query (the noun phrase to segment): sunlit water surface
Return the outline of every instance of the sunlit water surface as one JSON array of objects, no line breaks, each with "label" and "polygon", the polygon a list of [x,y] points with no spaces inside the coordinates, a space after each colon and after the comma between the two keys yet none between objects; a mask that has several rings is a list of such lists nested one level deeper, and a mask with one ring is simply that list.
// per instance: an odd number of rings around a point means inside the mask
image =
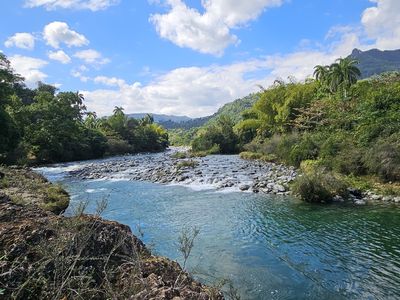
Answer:
[{"label": "sunlit water surface", "polygon": [[97,200],[108,199],[109,203],[103,217],[129,225],[135,234],[144,233],[142,240],[157,254],[181,261],[177,240],[184,227],[198,227],[200,231],[187,267],[197,279],[210,284],[224,278],[231,280],[244,299],[400,299],[400,207],[388,205],[371,205],[362,207],[346,206],[316,206],[298,202],[290,197],[210,190],[196,190],[183,186],[162,185],[145,182],[106,180],[79,180],[66,176],[66,171],[74,168],[78,163],[38,169],[51,180],[61,182],[73,198],[66,214],[70,214],[74,205],[83,200],[89,200],[88,212],[94,212]]}]

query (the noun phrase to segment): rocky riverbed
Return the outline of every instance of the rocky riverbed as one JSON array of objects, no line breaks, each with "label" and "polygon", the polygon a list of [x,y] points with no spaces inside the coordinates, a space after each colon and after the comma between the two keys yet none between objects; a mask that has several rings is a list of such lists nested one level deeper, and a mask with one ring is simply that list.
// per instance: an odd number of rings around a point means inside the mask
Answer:
[{"label": "rocky riverbed", "polygon": [[213,155],[205,157],[186,158],[182,159],[176,158],[176,154],[179,149],[174,148],[163,153],[129,156],[93,162],[84,163],[69,171],[67,175],[83,179],[118,179],[146,181],[167,184],[177,184],[190,186],[194,188],[203,189],[209,188],[222,190],[255,192],[279,194],[283,195],[289,193],[289,183],[295,179],[297,172],[293,167],[289,167],[279,164],[244,160],[235,155]]},{"label": "rocky riverbed", "polygon": [[[290,194],[289,184],[298,176],[298,170],[292,167],[274,163],[242,159],[237,155],[212,155],[204,157],[189,157],[189,155],[183,155],[187,149],[181,148],[172,148],[162,153],[130,155],[121,157],[116,157],[95,161],[82,162],[77,165],[61,165],[69,176],[81,179],[104,179],[146,181],[157,183],[189,186],[195,189],[216,189],[222,191],[236,191],[284,195]],[[349,189],[349,199],[343,199],[339,197],[334,198],[334,202],[342,202],[348,200],[357,205],[362,205],[372,202],[385,202],[400,203],[400,197],[380,195],[372,191],[363,192],[355,189]]]}]

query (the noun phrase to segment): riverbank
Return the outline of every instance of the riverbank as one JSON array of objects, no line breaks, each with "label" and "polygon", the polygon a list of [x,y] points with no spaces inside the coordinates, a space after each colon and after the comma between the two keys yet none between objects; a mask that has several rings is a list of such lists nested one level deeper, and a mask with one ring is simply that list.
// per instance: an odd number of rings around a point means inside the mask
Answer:
[{"label": "riverbank", "polygon": [[2,168],[3,177],[0,192],[0,251],[2,255],[0,259],[0,294],[6,299],[24,299],[31,298],[68,299],[77,297],[103,299],[213,299],[223,299],[222,294],[215,288],[205,286],[196,281],[175,262],[163,257],[154,256],[138,238],[134,236],[128,226],[100,218],[99,214],[85,215],[81,212],[72,218],[55,214],[52,205],[48,206],[49,192],[59,197],[70,200],[65,191],[54,186],[41,176],[27,169],[16,169]]}]

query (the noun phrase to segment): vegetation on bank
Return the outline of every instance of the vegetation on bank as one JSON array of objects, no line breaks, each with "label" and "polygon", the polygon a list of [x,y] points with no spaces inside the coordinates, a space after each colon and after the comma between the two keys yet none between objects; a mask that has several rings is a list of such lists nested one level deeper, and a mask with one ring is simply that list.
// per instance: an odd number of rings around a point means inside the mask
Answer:
[{"label": "vegetation on bank", "polygon": [[[236,153],[241,151],[242,158],[279,162],[298,167],[304,162],[312,163],[313,168],[307,171],[297,184],[297,191],[302,194],[300,187],[318,181],[324,188],[325,197],[330,198],[335,190],[328,186],[329,181],[334,185],[351,186],[363,189],[367,188],[376,189],[382,193],[400,194],[400,72],[390,72],[359,81],[360,73],[355,60],[348,58],[338,60],[329,66],[315,66],[314,79],[308,79],[303,82],[298,82],[292,79],[287,82],[276,80],[273,85],[259,93],[259,98],[251,108],[243,112],[241,121],[234,123],[230,117],[222,115],[214,124],[198,129],[192,143],[193,150],[214,153]],[[315,190],[322,190],[321,186],[314,185]],[[311,201],[311,197],[302,197]]]},{"label": "vegetation on bank", "polygon": [[15,168],[0,167],[0,191],[8,196],[13,203],[24,205],[35,205],[45,210],[58,214],[64,211],[69,206],[69,195],[59,184],[52,184],[45,179],[44,177],[25,168]]},{"label": "vegetation on bank", "polygon": [[0,53],[0,163],[13,164],[36,164],[98,158],[108,155],[112,155],[150,151],[159,151],[165,149],[168,145],[168,134],[162,127],[154,123],[151,115],[139,120],[127,118],[121,107],[116,107],[112,116],[98,119],[95,113],[87,112],[83,102],[83,96],[77,92],[58,92],[56,88],[50,85],[39,83],[36,89],[27,88],[22,77],[14,73],[5,55]]}]

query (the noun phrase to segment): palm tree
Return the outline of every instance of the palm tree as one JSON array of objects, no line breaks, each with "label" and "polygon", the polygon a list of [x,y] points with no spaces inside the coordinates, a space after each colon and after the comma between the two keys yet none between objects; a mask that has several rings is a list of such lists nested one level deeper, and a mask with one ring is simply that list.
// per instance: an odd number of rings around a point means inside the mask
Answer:
[{"label": "palm tree", "polygon": [[149,114],[146,114],[140,121],[140,125],[143,126],[150,125],[154,123],[154,119],[153,115]]},{"label": "palm tree", "polygon": [[325,83],[328,78],[329,72],[329,66],[326,66],[318,65],[314,67],[314,72],[313,74],[316,80],[322,82],[320,83]]},{"label": "palm tree", "polygon": [[317,65],[314,69],[314,75],[317,80],[326,85],[329,89],[331,93],[336,93],[339,89],[344,91],[344,98],[348,97],[347,96],[347,92],[351,85],[355,84],[361,75],[359,68],[357,67],[358,61],[348,57],[346,58],[341,58],[337,59],[334,63],[329,66],[325,66]]},{"label": "palm tree", "polygon": [[123,115],[124,113],[124,111],[123,113],[124,109],[123,107],[115,106],[114,110],[113,111],[114,115]]},{"label": "palm tree", "polygon": [[86,113],[87,117],[85,120],[85,125],[90,128],[93,129],[97,128],[98,123],[97,120],[97,116],[95,112],[88,112]]}]

